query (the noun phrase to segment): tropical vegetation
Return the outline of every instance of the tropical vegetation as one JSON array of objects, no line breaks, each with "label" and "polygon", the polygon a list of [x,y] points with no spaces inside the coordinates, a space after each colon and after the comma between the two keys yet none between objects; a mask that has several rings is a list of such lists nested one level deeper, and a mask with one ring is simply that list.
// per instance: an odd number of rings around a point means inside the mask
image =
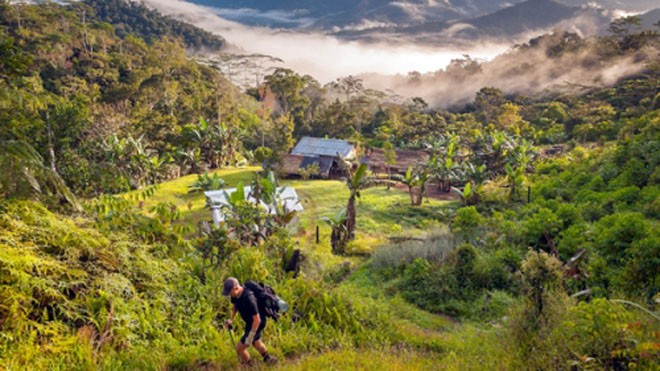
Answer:
[{"label": "tropical vegetation", "polygon": [[[645,70],[607,86],[550,90],[535,94],[507,94],[495,87],[481,87],[472,103],[447,110],[432,109],[420,97],[404,101],[364,87],[359,77],[349,76],[326,85],[282,67],[273,71],[258,85],[242,93],[218,69],[185,52],[207,35],[140,7],[119,1],[29,4],[0,1],[0,352],[0,369],[226,369],[240,366],[232,344],[236,335],[220,326],[230,313],[230,302],[219,293],[226,276],[268,282],[291,307],[281,321],[267,325],[265,340],[282,368],[443,369],[654,369],[660,359],[660,132],[660,30],[635,30],[635,17],[614,21],[608,36],[585,38],[571,34],[544,35],[516,48],[510,53],[544,52],[550,60],[571,53],[589,56],[594,64],[612,58],[630,57],[645,63]],[[345,179],[315,180],[313,167],[300,173],[302,179],[285,179],[270,171],[301,135],[330,136],[349,140],[361,150],[376,146],[387,151],[387,180],[360,164],[347,164]],[[395,177],[388,168],[397,162],[395,148],[426,150],[430,159]],[[235,188],[221,208],[226,221],[215,226],[202,191]],[[288,210],[280,201],[284,184],[296,188],[303,211]],[[479,62],[456,61],[439,73],[463,79]]]}]

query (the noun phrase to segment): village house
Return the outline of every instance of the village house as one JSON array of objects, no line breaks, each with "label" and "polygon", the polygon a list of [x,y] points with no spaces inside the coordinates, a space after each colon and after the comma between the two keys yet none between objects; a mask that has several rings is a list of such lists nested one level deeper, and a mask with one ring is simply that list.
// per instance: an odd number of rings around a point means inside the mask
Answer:
[{"label": "village house", "polygon": [[309,166],[315,164],[320,168],[317,176],[324,178],[332,178],[345,175],[343,166],[339,161],[348,161],[355,160],[357,156],[355,146],[344,140],[307,137],[303,137],[292,150],[291,153],[283,157],[281,165],[278,170],[281,175],[286,176],[299,176],[299,170],[304,169]]},{"label": "village house", "polygon": [[[404,150],[396,149],[395,154],[394,163],[389,165],[389,174],[399,174],[404,175],[409,167],[415,168],[417,166],[426,165],[430,159],[430,155],[428,152],[421,150]],[[360,159],[360,163],[366,164],[369,170],[376,174],[388,173],[388,162],[385,154],[385,150],[379,148],[367,149],[364,156]]]}]

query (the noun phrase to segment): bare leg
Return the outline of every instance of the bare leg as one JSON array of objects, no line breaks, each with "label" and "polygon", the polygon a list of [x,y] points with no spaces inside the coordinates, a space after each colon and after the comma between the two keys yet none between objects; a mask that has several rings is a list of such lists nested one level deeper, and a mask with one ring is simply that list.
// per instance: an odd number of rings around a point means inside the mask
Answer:
[{"label": "bare leg", "polygon": [[261,339],[254,341],[253,344],[254,348],[258,350],[261,355],[262,353],[262,355],[267,352],[267,349],[265,345],[262,341]]},{"label": "bare leg", "polygon": [[253,343],[254,346],[259,352],[262,356],[264,361],[268,364],[274,364],[277,362],[277,358],[269,354],[266,347],[263,342],[259,339]]},{"label": "bare leg", "polygon": [[250,361],[250,356],[248,351],[249,345],[244,345],[240,340],[236,345],[236,350],[238,355],[241,359],[242,363],[246,363]]}]

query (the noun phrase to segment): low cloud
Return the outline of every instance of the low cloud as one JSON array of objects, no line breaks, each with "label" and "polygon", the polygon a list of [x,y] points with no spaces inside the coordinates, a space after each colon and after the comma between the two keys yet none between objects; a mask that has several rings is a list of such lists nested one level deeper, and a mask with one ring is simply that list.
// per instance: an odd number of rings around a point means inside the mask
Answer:
[{"label": "low cloud", "polygon": [[[144,0],[146,4],[166,14],[184,19],[200,27],[223,36],[233,45],[236,52],[242,54],[259,53],[283,59],[284,66],[302,74],[309,74],[323,84],[348,75],[361,76],[366,87],[392,92],[404,97],[422,97],[434,107],[446,108],[471,102],[478,90],[487,86],[498,87],[506,93],[532,93],[569,84],[600,86],[610,84],[624,76],[639,72],[644,68],[642,64],[626,57],[602,61],[587,48],[581,48],[549,58],[544,46],[512,51],[512,43],[522,40],[494,42],[471,42],[461,46],[453,45],[425,47],[413,42],[405,42],[405,36],[393,43],[391,34],[385,34],[375,40],[388,40],[369,43],[343,41],[327,35],[244,26],[219,17],[214,10],[177,0]],[[456,68],[456,63],[449,65],[453,60],[460,59],[469,54],[471,61],[478,60],[480,66],[474,70]],[[528,40],[539,35],[540,31],[523,36]],[[455,32],[464,27],[457,23]],[[437,33],[428,37],[440,37]],[[589,20],[585,19],[583,23],[588,24]]]},{"label": "low cloud", "polygon": [[284,61],[285,66],[303,74],[309,74],[322,83],[330,82],[342,76],[373,72],[384,74],[403,74],[409,71],[430,72],[443,68],[452,60],[464,54],[469,54],[476,57],[489,59],[503,52],[509,47],[509,43],[476,43],[468,48],[455,48],[451,46],[430,48],[407,43],[394,45],[384,41],[365,43],[354,41],[343,41],[331,36],[286,30],[278,30],[256,27],[247,27],[219,17],[213,8],[204,7],[178,0],[144,0],[147,5],[160,11],[164,14],[181,18],[200,27],[223,36],[239,53],[257,53],[271,55]]},{"label": "low cloud", "polygon": [[[441,108],[459,107],[472,101],[479,90],[484,87],[495,87],[509,94],[532,94],[548,91],[558,91],[579,87],[583,88],[609,86],[624,77],[641,72],[645,67],[644,59],[637,56],[623,56],[605,60],[597,57],[591,47],[580,47],[573,51],[567,51],[551,57],[547,54],[550,40],[542,40],[539,46],[532,48],[524,48],[503,54],[490,61],[484,62],[466,59],[459,63],[455,63],[447,69],[427,74],[389,77],[374,75],[362,75],[365,85],[377,89],[390,89],[405,97],[417,96],[425,99],[432,107]],[[562,35],[556,35],[555,42],[560,39]]]}]

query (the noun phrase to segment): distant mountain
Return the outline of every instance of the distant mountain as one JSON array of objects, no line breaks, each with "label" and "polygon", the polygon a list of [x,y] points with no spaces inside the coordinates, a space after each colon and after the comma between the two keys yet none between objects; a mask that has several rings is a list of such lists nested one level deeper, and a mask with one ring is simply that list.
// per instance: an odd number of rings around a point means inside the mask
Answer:
[{"label": "distant mountain", "polygon": [[529,0],[524,2],[487,15],[469,20],[464,22],[475,27],[483,33],[491,35],[514,35],[526,31],[546,28],[565,20],[575,17],[581,10],[580,8],[567,6],[563,5],[552,0]]},{"label": "distant mountain", "polygon": [[[513,25],[505,27],[498,20],[502,15],[493,18],[492,14],[513,5],[521,4],[525,0],[336,0],[332,1],[322,0],[188,0],[189,2],[215,8],[218,14],[225,18],[245,24],[279,28],[304,29],[314,29],[328,31],[377,29],[385,27],[412,27],[442,22],[473,20],[479,28],[488,29],[492,24],[493,29],[507,33],[515,32],[528,26],[534,27],[542,23],[550,24],[555,19],[564,18],[565,14],[580,7],[587,8],[621,9],[631,11],[645,11],[657,7],[657,0],[559,0],[548,10],[560,12],[545,14],[542,6],[529,6],[517,9],[522,13],[517,16],[505,13],[504,17],[512,20],[525,18],[523,12],[532,19],[529,25]],[[558,5],[563,5],[565,9],[559,9]],[[541,13],[533,13],[540,9]],[[549,19],[544,22],[546,15]]]},{"label": "distant mountain", "polygon": [[311,0],[307,1],[299,0],[189,0],[189,2],[216,8],[218,13],[223,17],[247,24],[275,27],[296,28],[312,28],[326,30],[335,30],[339,28],[358,28],[368,24],[375,25],[390,24],[400,26],[407,26],[429,22],[473,17],[495,11],[509,5],[511,1],[501,0],[448,0],[440,1],[418,0],[341,0],[331,1]]},{"label": "distant mountain", "polygon": [[412,26],[400,27],[384,27],[376,29],[350,31],[346,30],[334,34],[342,38],[367,40],[381,38],[398,39],[429,44],[443,44],[467,42],[478,39],[497,38],[504,38],[514,40],[518,38],[526,40],[530,31],[544,31],[555,27],[574,30],[579,29],[586,33],[602,32],[609,25],[610,19],[604,16],[597,9],[574,6],[568,6],[553,0],[527,0],[486,15],[461,20],[439,21],[434,21]]},{"label": "distant mountain", "polygon": [[187,46],[198,49],[219,50],[225,46],[225,40],[220,36],[211,33],[188,23],[164,16],[157,11],[152,10],[141,3],[128,0],[81,0],[93,9],[92,16],[97,19],[114,25],[116,34],[121,37],[131,34],[136,34],[147,40],[157,39],[167,36],[182,39]]},{"label": "distant mountain", "polygon": [[656,25],[660,20],[660,8],[658,8],[645,13],[638,16],[642,19],[642,27],[645,29],[654,29],[658,30],[658,27]]}]

